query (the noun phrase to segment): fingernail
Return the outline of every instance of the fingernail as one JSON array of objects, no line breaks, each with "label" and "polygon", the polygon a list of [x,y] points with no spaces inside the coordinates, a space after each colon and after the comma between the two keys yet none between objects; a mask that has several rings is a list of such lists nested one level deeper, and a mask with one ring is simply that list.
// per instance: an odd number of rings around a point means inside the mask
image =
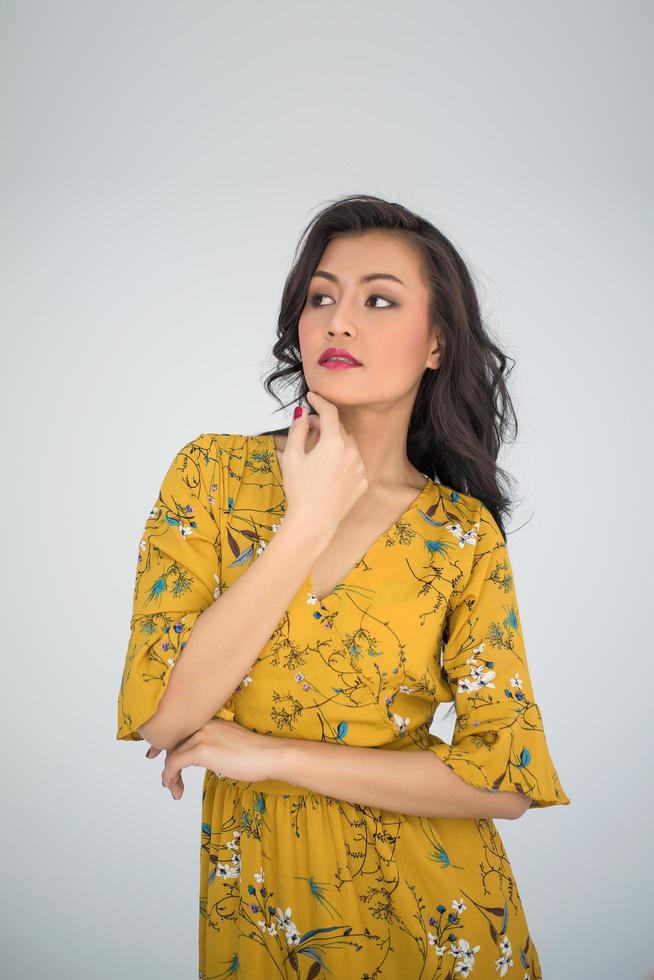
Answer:
[{"label": "fingernail", "polygon": [[296,406],[294,410],[293,417],[294,420],[298,418],[302,415],[303,410],[302,406]]}]

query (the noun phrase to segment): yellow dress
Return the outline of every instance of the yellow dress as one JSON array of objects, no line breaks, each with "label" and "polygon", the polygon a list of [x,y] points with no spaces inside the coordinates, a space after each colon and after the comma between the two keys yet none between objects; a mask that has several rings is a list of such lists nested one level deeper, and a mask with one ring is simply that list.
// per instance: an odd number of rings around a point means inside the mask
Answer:
[{"label": "yellow dress", "polygon": [[[373,544],[333,592],[319,601],[307,576],[248,673],[217,715],[266,734],[401,751],[430,750],[467,782],[488,791],[526,792],[535,808],[569,803],[552,762],[530,679],[509,555],[497,524],[481,500],[430,480],[404,513]],[[438,819],[402,814],[325,796],[281,780],[247,783],[205,771],[202,798],[200,854],[199,978],[360,978],[435,980],[463,977],[541,979],[541,968],[511,866],[496,825],[491,818]],[[272,434],[202,434],[181,448],[169,467],[139,543],[131,631],[118,698],[118,739],[139,740],[138,728],[153,714],[198,616],[254,562],[279,528],[286,508],[282,476]],[[429,731],[436,707],[454,701],[457,719],[451,745]]]}]

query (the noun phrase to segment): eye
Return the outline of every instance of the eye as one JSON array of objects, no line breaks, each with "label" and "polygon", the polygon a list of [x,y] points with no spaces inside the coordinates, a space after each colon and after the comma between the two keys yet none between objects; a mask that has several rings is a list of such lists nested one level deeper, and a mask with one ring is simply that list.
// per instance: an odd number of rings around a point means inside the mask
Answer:
[{"label": "eye", "polygon": [[[377,294],[372,294],[368,299],[381,299],[383,302],[389,305],[385,307],[376,306],[375,309],[387,309],[396,306],[397,304]],[[310,297],[310,301],[311,305],[316,307],[326,305],[315,301],[325,297],[329,298],[326,294],[317,292],[319,293],[313,293]]]},{"label": "eye", "polygon": [[380,299],[389,304],[389,306],[385,307],[375,307],[378,309],[389,308],[396,305],[395,303],[377,294],[374,294],[368,298],[375,299]]},{"label": "eye", "polygon": [[325,304],[320,303],[316,303],[315,300],[320,298],[326,296],[326,294],[320,293],[315,293],[310,296],[310,301],[313,306],[321,306]]}]

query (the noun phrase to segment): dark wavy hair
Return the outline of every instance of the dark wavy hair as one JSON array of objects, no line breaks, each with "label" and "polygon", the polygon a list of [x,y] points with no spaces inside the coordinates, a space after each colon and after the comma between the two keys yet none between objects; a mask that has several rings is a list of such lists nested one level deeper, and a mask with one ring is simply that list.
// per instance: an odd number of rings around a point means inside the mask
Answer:
[{"label": "dark wavy hair", "polygon": [[[484,324],[471,272],[452,242],[432,223],[403,206],[371,195],[350,195],[331,202],[310,221],[299,239],[281,299],[276,340],[272,352],[278,363],[266,377],[264,387],[280,404],[278,411],[304,399],[308,389],[300,357],[298,322],[305,305],[311,278],[329,241],[338,235],[380,229],[404,236],[421,253],[424,275],[430,287],[429,317],[433,330],[439,329],[443,351],[438,369],[425,369],[416,395],[408,429],[406,451],[411,464],[421,472],[451,488],[479,498],[491,512],[506,539],[503,516],[512,506],[509,494],[513,478],[497,465],[498,453],[510,434],[517,437],[518,423],[506,380],[515,362],[502,351]],[[278,385],[294,389],[291,401],[285,406],[274,389]],[[313,408],[305,402],[305,408],[312,414]]]}]

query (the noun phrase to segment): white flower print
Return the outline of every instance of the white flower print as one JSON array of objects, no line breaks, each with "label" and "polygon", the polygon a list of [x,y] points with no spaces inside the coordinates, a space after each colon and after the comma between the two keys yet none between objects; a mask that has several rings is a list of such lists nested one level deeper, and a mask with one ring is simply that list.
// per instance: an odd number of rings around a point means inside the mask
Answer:
[{"label": "white flower print", "polygon": [[511,944],[507,936],[499,941],[498,945],[500,950],[500,956],[495,962],[496,971],[499,972],[500,976],[505,976],[509,967],[513,965]]},{"label": "white flower print", "polygon": [[300,940],[301,936],[294,924],[290,924],[292,925],[286,930],[286,937],[288,946],[292,947],[298,944]]},{"label": "white flower print", "polygon": [[449,951],[458,961],[455,965],[454,972],[459,974],[465,977],[469,976],[474,964],[475,955],[481,947],[479,945],[472,947],[466,939],[460,938],[457,944],[452,943]]},{"label": "white flower print", "polygon": [[287,907],[285,912],[279,907],[276,908],[276,913],[279,920],[280,924],[284,927],[290,924],[293,924],[291,919],[292,913],[291,907]]},{"label": "white flower print", "polygon": [[513,965],[513,961],[511,955],[507,956],[500,956],[495,962],[496,970],[500,975],[501,977],[505,976],[509,967]]},{"label": "white flower print", "polygon": [[288,946],[295,946],[300,942],[301,935],[291,917],[292,911],[289,906],[284,913],[281,908],[277,907],[276,914],[280,928],[284,931]]},{"label": "white flower print", "polygon": [[408,725],[410,720],[409,716],[403,719],[400,715],[393,713],[393,721],[397,726],[400,734],[403,734],[407,725]]},{"label": "white flower print", "polygon": [[470,675],[477,684],[479,688],[484,687],[489,687],[493,688],[496,686],[490,682],[496,675],[495,671],[487,668],[484,664],[471,667]]},{"label": "white flower print", "polygon": [[[470,665],[470,673],[469,677],[458,678],[458,691],[461,693],[468,693],[475,692],[484,688],[496,688],[492,681],[496,674],[494,670],[487,668],[485,663],[477,661],[476,657],[473,655],[466,659],[466,664]],[[485,646],[482,642],[475,650],[475,652],[481,652]]]},{"label": "white flower print", "polygon": [[475,545],[477,541],[477,531],[480,525],[480,521],[476,521],[468,532],[464,532],[461,524],[457,522],[447,525],[446,529],[450,531],[458,540],[459,547],[463,548],[467,544]]},{"label": "white flower print", "polygon": [[430,932],[428,932],[428,940],[429,944],[435,946],[435,951],[436,955],[440,957],[444,954],[445,948],[444,946],[437,946],[437,937]]},{"label": "white flower print", "polygon": [[216,868],[216,877],[222,879],[238,877],[240,868],[235,864],[233,859],[231,864],[219,863]]}]

